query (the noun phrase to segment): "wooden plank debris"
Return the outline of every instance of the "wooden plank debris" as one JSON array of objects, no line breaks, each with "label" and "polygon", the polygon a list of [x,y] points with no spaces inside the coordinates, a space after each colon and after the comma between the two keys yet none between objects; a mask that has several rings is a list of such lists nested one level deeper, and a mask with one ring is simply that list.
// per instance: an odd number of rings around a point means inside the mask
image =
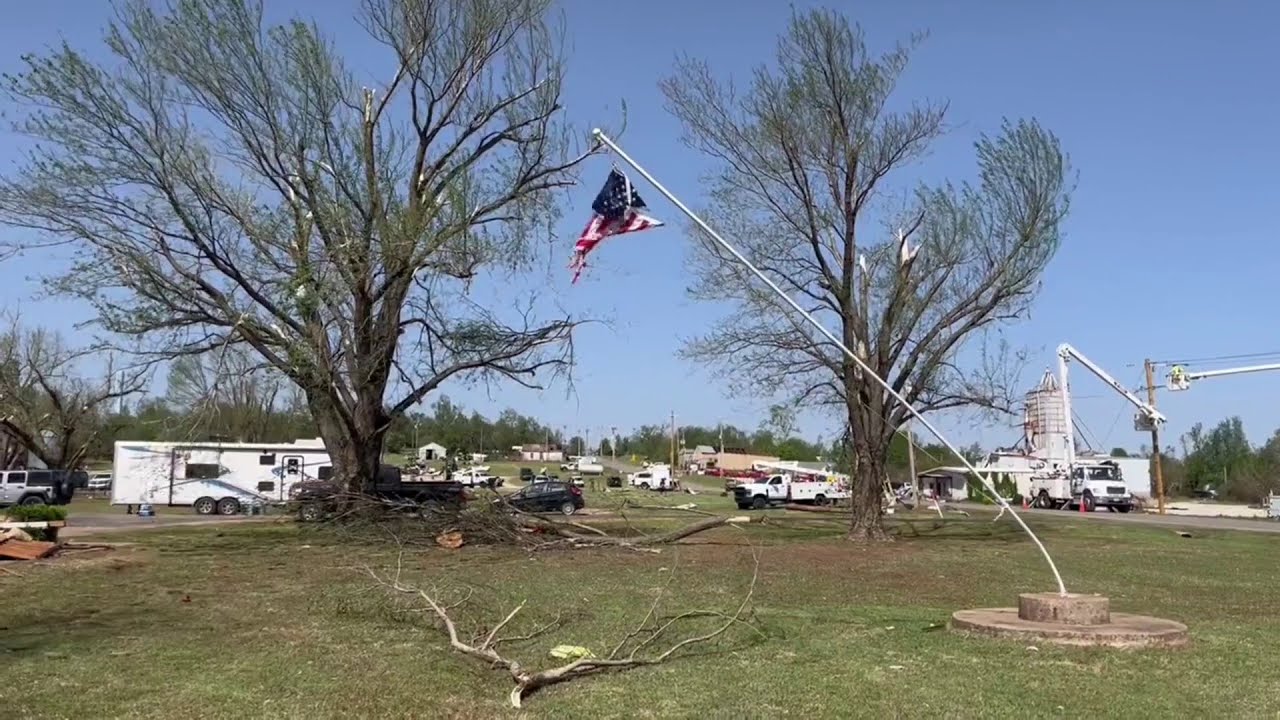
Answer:
[{"label": "wooden plank debris", "polygon": [[33,560],[46,557],[56,551],[58,547],[57,543],[36,541],[9,540],[0,544],[0,559],[25,560]]}]

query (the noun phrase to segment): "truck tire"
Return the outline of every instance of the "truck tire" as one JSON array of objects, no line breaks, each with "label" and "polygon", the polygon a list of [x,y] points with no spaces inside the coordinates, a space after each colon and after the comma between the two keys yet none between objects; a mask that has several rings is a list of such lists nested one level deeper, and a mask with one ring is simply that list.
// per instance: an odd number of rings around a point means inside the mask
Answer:
[{"label": "truck tire", "polygon": [[315,522],[320,520],[323,514],[321,506],[317,503],[305,503],[299,508],[298,515],[299,522]]},{"label": "truck tire", "polygon": [[29,495],[22,498],[18,504],[26,506],[42,505],[46,504],[45,499],[38,495]]},{"label": "truck tire", "polygon": [[1047,491],[1043,490],[1042,489],[1036,499],[1036,506],[1042,509],[1053,509],[1055,505],[1054,501],[1048,495]]},{"label": "truck tire", "polygon": [[645,491],[651,490],[650,489],[650,484],[646,482],[640,484],[639,488]]},{"label": "truck tire", "polygon": [[230,497],[225,497],[217,502],[217,513],[221,515],[234,515],[239,513],[241,508],[240,503],[237,499]]},{"label": "truck tire", "polygon": [[764,509],[769,505],[766,497],[762,495],[755,495],[752,502],[752,507],[759,510]]},{"label": "truck tire", "polygon": [[1086,491],[1083,495],[1080,502],[1083,504],[1083,511],[1090,513],[1096,511],[1096,501],[1090,491]]},{"label": "truck tire", "polygon": [[824,494],[818,494],[814,499],[814,504],[817,506],[825,506],[828,504],[828,500]]},{"label": "truck tire", "polygon": [[1130,512],[1132,505],[1120,505],[1118,506],[1113,506],[1114,510],[1120,513],[1126,513]]},{"label": "truck tire", "polygon": [[206,496],[197,499],[193,504],[193,510],[198,515],[213,515],[217,509],[217,502],[211,497]]}]

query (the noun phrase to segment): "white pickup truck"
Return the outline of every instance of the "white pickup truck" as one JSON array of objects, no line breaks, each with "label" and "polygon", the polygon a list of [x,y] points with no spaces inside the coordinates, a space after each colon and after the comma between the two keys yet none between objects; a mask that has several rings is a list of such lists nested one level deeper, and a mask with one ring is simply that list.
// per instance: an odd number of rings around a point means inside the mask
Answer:
[{"label": "white pickup truck", "polygon": [[733,488],[734,501],[739,509],[763,509],[773,504],[784,503],[793,503],[823,505],[852,497],[850,492],[837,483],[824,481],[793,480],[791,474],[776,474],[760,480],[742,483]]},{"label": "white pickup truck", "polygon": [[459,483],[465,487],[480,487],[484,486],[495,487],[503,484],[502,478],[489,474],[487,467],[477,467],[473,468],[467,468],[456,471],[452,476],[453,481]]}]

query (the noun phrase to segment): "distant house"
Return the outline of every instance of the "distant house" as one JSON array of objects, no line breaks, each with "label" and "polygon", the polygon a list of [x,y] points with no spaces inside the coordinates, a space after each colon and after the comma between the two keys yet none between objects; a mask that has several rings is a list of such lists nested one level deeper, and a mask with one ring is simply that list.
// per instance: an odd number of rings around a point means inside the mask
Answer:
[{"label": "distant house", "polygon": [[779,458],[774,456],[755,454],[744,448],[725,448],[720,452],[716,453],[714,457],[714,463],[709,463],[722,470],[731,471],[743,471],[751,469],[756,462],[778,462]]},{"label": "distant house", "polygon": [[682,448],[679,458],[681,467],[696,466],[701,469],[714,464],[717,453],[714,447],[707,445],[699,445],[692,448]]},{"label": "distant house", "polygon": [[533,462],[563,462],[564,458],[564,454],[563,450],[552,446],[546,446],[538,444],[521,445],[518,450],[522,461]]},{"label": "distant house", "polygon": [[447,448],[437,443],[432,442],[418,448],[417,456],[419,461],[425,461],[442,460],[447,457]]},{"label": "distant house", "polygon": [[0,469],[43,469],[47,466],[34,454],[29,451],[20,439],[20,434],[16,427],[6,420],[0,420]]}]

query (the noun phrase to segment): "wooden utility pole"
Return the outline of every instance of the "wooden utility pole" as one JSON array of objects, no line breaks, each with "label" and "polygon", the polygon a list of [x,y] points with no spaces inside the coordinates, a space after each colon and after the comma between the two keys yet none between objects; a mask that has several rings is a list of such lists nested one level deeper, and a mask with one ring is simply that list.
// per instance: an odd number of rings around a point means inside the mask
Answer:
[{"label": "wooden utility pole", "polygon": [[[1157,498],[1158,514],[1165,515],[1165,497],[1161,457],[1161,450],[1158,424],[1153,422],[1151,432],[1152,454],[1152,470],[1155,482],[1155,491]],[[1148,404],[1154,408],[1156,404],[1155,374],[1154,370],[1155,364],[1149,359],[1145,359],[1144,364],[1145,380]]]},{"label": "wooden utility pole", "polygon": [[673,474],[676,472],[676,424],[674,410],[671,414],[671,460],[670,467]]},{"label": "wooden utility pole", "polygon": [[908,454],[909,472],[912,480],[913,496],[913,512],[918,512],[921,508],[921,492],[919,480],[916,470],[914,441],[912,429],[912,423],[908,419],[906,436],[908,444]]}]

